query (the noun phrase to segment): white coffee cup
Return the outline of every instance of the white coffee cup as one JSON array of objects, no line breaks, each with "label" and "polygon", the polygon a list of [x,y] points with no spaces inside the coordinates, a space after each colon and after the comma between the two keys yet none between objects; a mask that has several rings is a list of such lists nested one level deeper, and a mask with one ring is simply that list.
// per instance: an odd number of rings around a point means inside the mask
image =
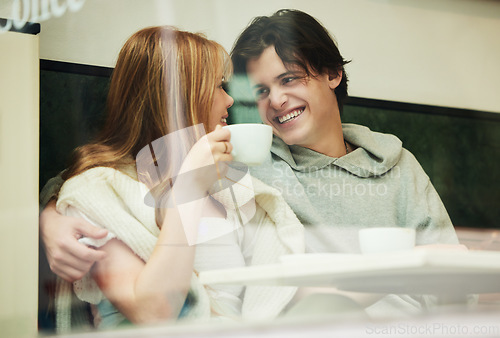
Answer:
[{"label": "white coffee cup", "polygon": [[392,227],[375,227],[373,228],[367,228],[359,230],[359,241],[361,253],[365,254],[378,253],[382,253],[413,250],[415,243],[416,234],[415,229],[410,228]]},{"label": "white coffee cup", "polygon": [[231,139],[230,141],[233,148],[231,153],[233,157],[233,161],[241,162],[250,166],[253,165],[258,165],[265,161],[270,155],[270,150],[272,142],[272,129],[269,125],[252,123],[246,124],[235,124],[222,127],[229,129],[231,133]]}]

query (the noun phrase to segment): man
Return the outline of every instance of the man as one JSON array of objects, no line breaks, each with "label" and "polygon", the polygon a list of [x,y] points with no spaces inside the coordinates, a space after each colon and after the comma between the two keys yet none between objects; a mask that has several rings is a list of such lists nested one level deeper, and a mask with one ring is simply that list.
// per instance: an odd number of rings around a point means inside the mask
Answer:
[{"label": "man", "polygon": [[[427,176],[411,153],[403,148],[400,140],[394,136],[373,132],[362,126],[341,124],[340,113],[347,94],[347,76],[344,69],[346,63],[328,32],[317,20],[305,13],[293,10],[281,10],[268,17],[258,17],[245,29],[236,42],[232,52],[236,77],[248,78],[255,95],[258,109],[263,122],[272,126],[275,135],[272,150],[272,159],[265,165],[253,169],[252,174],[280,191],[305,226],[306,252],[331,252],[354,253],[359,251],[357,232],[360,228],[382,226],[406,227],[417,229],[417,244],[421,245],[438,243],[457,244],[457,238],[445,208]],[[41,231],[52,270],[66,280],[73,281],[85,275],[95,261],[102,258],[102,252],[85,247],[71,238],[82,236],[98,238],[106,235],[105,231],[98,230],[80,220],[68,225],[69,220],[56,215],[52,205],[41,216]],[[391,316],[403,310],[409,313],[420,311],[426,299],[389,295],[380,300],[376,297],[366,311],[374,315]]]},{"label": "man", "polygon": [[313,225],[313,232],[327,232],[307,238],[319,242],[309,251],[344,252],[357,252],[357,230],[361,227],[388,226],[412,227],[417,230],[417,244],[446,243],[457,243],[456,235],[446,210],[426,174],[411,153],[404,149],[400,140],[392,135],[371,132],[368,128],[356,125],[341,125],[340,115],[347,94],[347,78],[344,68],[346,63],[325,28],[311,16],[300,11],[282,10],[269,17],[257,17],[236,41],[232,54],[236,77],[247,76],[255,93],[258,110],[263,121],[272,126],[275,135],[272,150],[272,161],[266,166],[254,168],[253,174],[281,191],[305,226]]},{"label": "man", "polygon": [[[247,77],[254,92],[261,120],[273,127],[274,137],[271,162],[252,171],[253,175],[279,190],[305,226],[306,252],[332,252],[359,253],[358,234],[359,228],[383,226],[413,228],[417,230],[417,245],[442,243],[457,244],[458,240],[449,217],[438,195],[427,176],[412,154],[403,148],[400,140],[394,136],[372,132],[368,128],[356,125],[342,125],[340,115],[347,92],[347,78],[344,68],[346,63],[326,29],[310,15],[296,10],[281,10],[269,17],[258,17],[245,29],[236,42],[231,53],[236,77]],[[368,309],[368,313],[393,315],[402,309],[419,310],[422,302],[415,302],[415,298],[387,296],[385,300],[377,302]]]}]

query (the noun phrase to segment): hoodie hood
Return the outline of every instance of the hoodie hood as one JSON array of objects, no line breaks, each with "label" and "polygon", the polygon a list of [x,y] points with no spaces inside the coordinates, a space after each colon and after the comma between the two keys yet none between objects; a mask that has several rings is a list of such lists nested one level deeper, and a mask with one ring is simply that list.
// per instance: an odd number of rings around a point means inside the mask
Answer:
[{"label": "hoodie hood", "polygon": [[342,124],[344,139],[356,148],[348,154],[339,158],[333,158],[310,149],[295,145],[287,146],[282,140],[277,137],[273,137],[273,145],[271,150],[273,154],[279,157],[295,170],[303,172],[310,172],[319,170],[329,165],[335,165],[359,177],[369,177],[380,176],[384,174],[394,167],[398,162],[401,156],[403,150],[401,140],[393,135],[375,132],[366,127],[354,124]]}]

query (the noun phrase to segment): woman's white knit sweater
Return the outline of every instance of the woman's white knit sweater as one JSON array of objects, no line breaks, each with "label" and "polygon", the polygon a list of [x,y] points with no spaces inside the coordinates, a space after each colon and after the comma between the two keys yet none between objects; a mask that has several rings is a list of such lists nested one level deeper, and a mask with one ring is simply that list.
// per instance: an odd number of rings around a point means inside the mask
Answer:
[{"label": "woman's white knit sweater", "polygon": [[[93,168],[65,182],[60,191],[57,203],[57,210],[65,215],[68,207],[72,206],[88,217],[93,223],[103,226],[123,242],[143,260],[147,261],[153,250],[160,232],[155,221],[155,209],[143,203],[148,190],[145,185],[137,181],[135,167],[132,166],[120,171],[103,167]],[[252,265],[276,263],[281,255],[304,252],[304,242],[303,227],[278,191],[253,178],[252,181],[256,204],[264,210],[266,214],[256,234],[254,249],[251,262]],[[242,308],[242,318],[247,319],[270,319],[278,315],[293,297],[297,287],[272,287],[250,286],[245,290]],[[71,316],[72,286],[60,279],[56,293],[56,321],[59,332],[71,329]],[[211,300],[205,288],[199,282],[193,272],[191,284],[191,290],[197,301],[187,314],[186,319],[207,320],[211,317]],[[224,205],[229,205],[232,200],[230,193],[218,193],[217,199]],[[80,293],[91,298],[95,290],[85,282]],[[234,191],[238,197],[238,188],[236,184]]]}]

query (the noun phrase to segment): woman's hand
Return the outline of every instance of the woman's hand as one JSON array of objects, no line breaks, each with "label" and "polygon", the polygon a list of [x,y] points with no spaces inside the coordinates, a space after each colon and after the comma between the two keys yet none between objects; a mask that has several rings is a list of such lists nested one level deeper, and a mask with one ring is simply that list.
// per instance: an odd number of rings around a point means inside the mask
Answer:
[{"label": "woman's hand", "polygon": [[[223,177],[228,169],[226,163],[233,160],[231,153],[232,147],[230,140],[231,135],[229,130],[223,128],[218,124],[215,130],[201,138],[192,148],[185,159],[180,169],[178,178],[182,178],[182,182],[179,182],[180,186],[188,188],[192,191],[193,190],[206,192],[215,182]],[[189,183],[189,186],[184,185]]]},{"label": "woman's hand", "polygon": [[40,231],[49,264],[52,271],[60,277],[69,282],[73,282],[83,277],[90,269],[95,262],[102,259],[107,255],[104,251],[93,249],[79,242],[78,239],[84,236],[96,239],[104,238],[107,234],[107,230],[95,227],[82,219],[64,216],[59,214],[56,210],[54,200],[46,206],[40,216]]},{"label": "woman's hand", "polygon": [[214,131],[210,132],[207,136],[210,145],[213,158],[215,163],[222,162],[229,162],[233,160],[231,153],[233,148],[230,142],[231,134],[229,130],[223,128],[219,125],[217,125]]}]

